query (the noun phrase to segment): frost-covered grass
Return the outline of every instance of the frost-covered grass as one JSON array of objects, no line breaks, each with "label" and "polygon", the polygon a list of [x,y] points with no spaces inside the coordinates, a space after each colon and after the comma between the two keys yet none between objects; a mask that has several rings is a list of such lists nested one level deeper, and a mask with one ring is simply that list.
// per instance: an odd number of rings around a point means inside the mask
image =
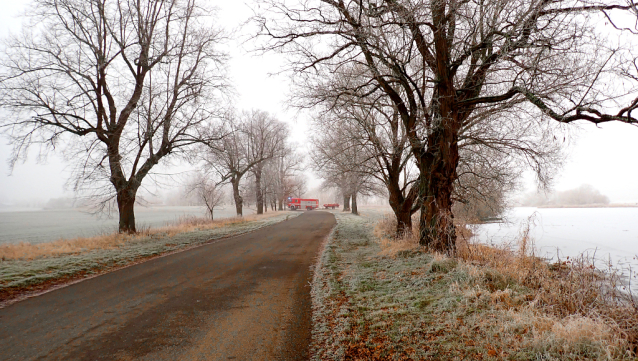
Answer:
[{"label": "frost-covered grass", "polygon": [[[427,253],[416,247],[407,245],[391,246],[373,230],[382,217],[381,212],[364,210],[361,217],[336,212],[337,225],[325,245],[318,264],[312,286],[313,306],[313,360],[502,360],[589,360],[634,359],[629,352],[630,336],[611,319],[595,312],[564,314],[539,305],[539,290],[528,286],[524,279],[520,279],[514,274],[467,257],[453,259],[440,255]],[[496,253],[503,260],[504,255]]]},{"label": "frost-covered grass", "polygon": [[[24,245],[28,251],[22,257],[0,260],[0,299],[7,297],[7,293],[14,293],[22,288],[31,287],[55,280],[99,273],[112,268],[120,267],[139,260],[203,244],[218,239],[248,232],[298,216],[302,212],[277,212],[259,216],[251,216],[239,219],[224,220],[220,222],[211,222],[191,221],[178,225],[155,230],[138,235],[114,235],[75,240],[61,241],[57,244],[65,251],[55,252],[55,244]],[[34,257],[34,250],[29,247],[42,247],[49,251]],[[104,237],[108,239],[100,241]]]}]

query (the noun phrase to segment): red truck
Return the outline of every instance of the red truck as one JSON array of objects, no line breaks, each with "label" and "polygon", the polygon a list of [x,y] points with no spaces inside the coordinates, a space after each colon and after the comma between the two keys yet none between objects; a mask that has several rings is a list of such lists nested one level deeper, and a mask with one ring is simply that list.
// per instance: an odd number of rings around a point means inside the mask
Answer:
[{"label": "red truck", "polygon": [[312,199],[290,198],[289,196],[287,205],[290,210],[297,210],[301,209],[310,210],[316,209],[319,207],[319,203],[318,199]]}]

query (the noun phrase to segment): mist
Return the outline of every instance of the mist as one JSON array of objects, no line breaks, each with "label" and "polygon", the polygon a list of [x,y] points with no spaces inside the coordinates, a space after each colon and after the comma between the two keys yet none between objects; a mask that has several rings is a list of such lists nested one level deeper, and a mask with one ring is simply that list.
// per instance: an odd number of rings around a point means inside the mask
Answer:
[{"label": "mist", "polygon": [[609,197],[603,194],[592,186],[593,185],[585,184],[576,188],[563,191],[548,193],[542,192],[530,193],[523,196],[520,202],[520,206],[531,207],[538,207],[547,206],[552,207],[575,206],[591,206],[596,205],[600,206],[609,205],[610,201]]}]

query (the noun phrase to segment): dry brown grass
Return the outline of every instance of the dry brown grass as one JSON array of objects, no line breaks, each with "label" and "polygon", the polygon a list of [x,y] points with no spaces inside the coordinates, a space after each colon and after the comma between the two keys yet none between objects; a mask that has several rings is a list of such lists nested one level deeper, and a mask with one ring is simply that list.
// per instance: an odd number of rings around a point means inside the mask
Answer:
[{"label": "dry brown grass", "polygon": [[392,215],[385,215],[382,219],[377,222],[374,230],[374,234],[380,242],[381,250],[380,255],[384,256],[395,257],[402,252],[409,251],[419,248],[418,239],[418,232],[414,229],[409,233],[402,235],[402,237],[395,237],[396,225],[396,218]]},{"label": "dry brown grass", "polygon": [[261,220],[278,215],[284,212],[270,212],[260,215],[251,215],[244,217],[236,217],[217,220],[195,217],[186,217],[182,218],[172,225],[158,228],[141,230],[136,234],[124,234],[116,233],[91,237],[81,237],[70,239],[61,239],[51,242],[36,244],[25,242],[13,244],[0,244],[0,259],[5,260],[21,259],[25,260],[69,254],[77,254],[97,249],[110,249],[117,248],[132,242],[141,242],[150,237],[162,235],[173,236],[177,234],[199,230],[205,230],[219,228],[241,223]]},{"label": "dry brown grass", "polygon": [[[537,349],[549,351],[577,349],[592,344],[604,345],[610,350],[625,349],[635,354],[638,349],[638,304],[626,293],[619,290],[622,283],[622,276],[611,269],[603,272],[594,267],[594,259],[583,256],[552,264],[535,256],[533,240],[529,236],[529,229],[521,234],[516,245],[497,247],[471,242],[471,230],[460,224],[457,229],[458,238],[456,260],[473,278],[482,280],[477,288],[458,291],[469,297],[488,296],[494,305],[508,310],[515,328],[529,329],[533,332]],[[376,225],[375,234],[379,239],[383,255],[395,257],[405,251],[418,250],[418,222],[414,222],[416,226],[412,233],[399,238],[393,237],[396,224],[393,216],[387,216]],[[510,298],[509,287],[522,287],[530,290],[526,298],[514,300]],[[434,255],[439,258],[445,255]]]},{"label": "dry brown grass", "polygon": [[[527,308],[534,311],[528,314],[538,335],[539,343],[545,345],[558,345],[564,350],[576,347],[581,347],[584,343],[591,342],[606,344],[611,349],[618,348],[623,342],[632,353],[638,350],[638,306],[628,294],[619,290],[622,280],[621,275],[611,269],[606,272],[599,271],[594,265],[594,259],[583,256],[556,263],[550,264],[534,255],[534,246],[527,230],[520,235],[518,247],[514,249],[505,247],[501,248],[471,242],[460,237],[457,246],[457,257],[467,264],[476,265],[488,268],[504,278],[493,282],[514,283],[530,289],[532,296]],[[538,320],[546,320],[546,327],[541,327],[543,322]]]}]

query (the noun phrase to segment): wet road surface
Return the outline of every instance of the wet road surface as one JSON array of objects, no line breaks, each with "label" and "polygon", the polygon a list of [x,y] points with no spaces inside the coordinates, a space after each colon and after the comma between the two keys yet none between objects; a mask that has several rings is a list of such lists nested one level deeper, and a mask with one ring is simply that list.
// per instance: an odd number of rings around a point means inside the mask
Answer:
[{"label": "wet road surface", "polygon": [[0,360],[307,360],[311,329],[310,268],[315,260],[321,243],[335,224],[334,216],[328,212],[311,211],[290,220],[243,235],[143,263],[28,299],[0,310]]}]

